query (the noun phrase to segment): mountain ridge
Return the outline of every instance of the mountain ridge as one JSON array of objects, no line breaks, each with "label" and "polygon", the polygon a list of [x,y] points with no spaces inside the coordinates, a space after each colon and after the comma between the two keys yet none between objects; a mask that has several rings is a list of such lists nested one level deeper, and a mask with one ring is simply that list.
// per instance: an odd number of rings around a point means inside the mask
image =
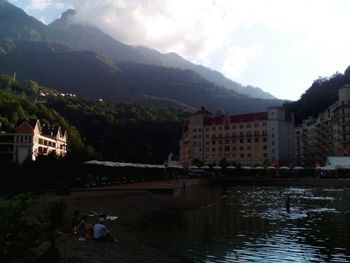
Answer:
[{"label": "mountain ridge", "polygon": [[[100,52],[109,57],[116,63],[129,61],[167,67],[174,67],[182,69],[190,69],[200,74],[208,80],[226,88],[231,89],[237,92],[257,98],[270,99],[277,99],[273,95],[258,88],[248,85],[249,86],[244,86],[236,82],[225,77],[222,73],[203,66],[195,64],[185,59],[177,53],[173,52],[164,54],[156,50],[147,47],[139,46],[134,47],[124,44],[95,27],[85,26],[75,23],[74,18],[75,10],[70,9],[63,13],[60,18],[52,22],[49,26],[57,30],[62,30],[72,32],[79,32],[81,33],[87,30],[94,30],[94,33],[99,35],[98,39],[105,42],[105,46],[110,46],[111,50],[103,49],[97,46],[90,46],[90,48],[97,52]],[[90,43],[93,41],[79,41],[75,40],[74,43],[84,43],[80,48],[86,48],[86,43]],[[123,52],[119,52],[116,47],[112,48],[114,40],[116,46],[123,49]],[[127,59],[120,54],[124,53],[128,54]],[[72,44],[68,40],[67,44]],[[118,53],[118,57],[114,55]]]},{"label": "mountain ridge", "polygon": [[[112,38],[95,28],[77,27],[76,32],[70,33],[46,26],[6,2],[1,3],[6,3],[0,10],[0,18],[9,25],[12,18],[8,21],[3,18],[8,8],[15,13],[11,15],[18,18],[12,28],[0,28],[0,72],[10,74],[17,73],[17,78],[22,81],[32,79],[63,92],[73,93],[84,97],[114,101],[147,103],[151,101],[164,104],[166,100],[175,105],[196,108],[204,104],[214,111],[221,110],[239,113],[264,110],[269,106],[282,104],[282,100],[271,100],[255,99],[215,84],[209,81],[201,75],[190,69],[183,69],[126,61],[115,63],[111,57],[104,55],[104,52],[97,52],[88,47],[84,48],[65,43],[69,38],[73,43],[76,39],[84,39],[84,33],[90,36],[95,34],[96,40],[92,44],[104,48],[103,42],[98,41],[102,35],[110,40]],[[134,51],[136,48],[119,43],[125,49]],[[150,59],[139,52],[134,54],[140,55],[140,59]],[[35,31],[36,39],[26,32]],[[174,54],[168,54],[173,59],[180,59]],[[18,37],[15,32],[25,32]],[[79,33],[83,34],[83,38],[79,38]],[[82,41],[82,45],[90,41]],[[108,43],[118,43],[113,40]],[[71,39],[71,35],[77,38]],[[69,11],[66,16],[70,15]]]}]

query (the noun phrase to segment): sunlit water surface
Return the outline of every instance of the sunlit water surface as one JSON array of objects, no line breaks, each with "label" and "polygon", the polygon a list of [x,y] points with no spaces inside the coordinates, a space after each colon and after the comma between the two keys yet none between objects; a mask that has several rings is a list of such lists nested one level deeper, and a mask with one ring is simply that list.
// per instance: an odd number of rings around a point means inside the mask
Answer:
[{"label": "sunlit water surface", "polygon": [[[181,211],[181,213],[164,218],[147,225],[145,229],[145,237],[165,248],[190,257],[196,262],[350,262],[350,189],[330,188],[272,187],[219,187],[217,188],[201,188],[187,189],[182,198],[189,200],[197,200],[203,204],[199,209]],[[285,199],[288,195],[291,199],[290,213],[287,213],[285,206]]]}]

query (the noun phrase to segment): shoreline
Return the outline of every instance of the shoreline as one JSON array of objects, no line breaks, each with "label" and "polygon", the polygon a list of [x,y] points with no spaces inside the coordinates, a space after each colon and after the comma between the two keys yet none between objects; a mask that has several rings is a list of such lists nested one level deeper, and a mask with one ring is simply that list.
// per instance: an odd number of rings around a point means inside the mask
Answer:
[{"label": "shoreline", "polygon": [[[160,262],[178,263],[183,262],[193,262],[193,260],[175,252],[167,250],[145,238],[142,234],[142,227],[146,224],[152,224],[153,219],[169,215],[175,214],[186,209],[193,209],[201,206],[196,202],[190,202],[181,196],[177,197],[154,193],[144,190],[135,191],[120,190],[116,191],[93,191],[73,192],[67,196],[44,195],[40,197],[41,201],[45,203],[62,199],[66,202],[68,207],[67,212],[68,216],[72,215],[74,210],[78,209],[82,215],[87,214],[92,211],[105,214],[120,217],[114,221],[106,220],[106,225],[113,235],[119,241],[116,243],[100,243],[93,241],[79,241],[78,237],[68,234],[61,235],[58,241],[58,247],[61,253],[61,263],[90,263],[125,262],[154,262],[155,257]],[[97,222],[98,217],[92,215],[89,219],[89,223],[93,224]]]}]

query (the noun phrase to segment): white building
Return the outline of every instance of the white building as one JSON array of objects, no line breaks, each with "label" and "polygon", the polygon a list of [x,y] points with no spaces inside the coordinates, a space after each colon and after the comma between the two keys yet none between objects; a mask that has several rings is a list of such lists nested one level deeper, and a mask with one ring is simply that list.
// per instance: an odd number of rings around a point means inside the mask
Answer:
[{"label": "white building", "polygon": [[63,156],[67,154],[67,133],[59,126],[49,126],[41,125],[40,120],[22,120],[18,126],[15,133],[0,133],[0,158],[10,160],[21,163],[28,158],[35,160],[39,154],[46,155],[53,151],[58,155]]}]

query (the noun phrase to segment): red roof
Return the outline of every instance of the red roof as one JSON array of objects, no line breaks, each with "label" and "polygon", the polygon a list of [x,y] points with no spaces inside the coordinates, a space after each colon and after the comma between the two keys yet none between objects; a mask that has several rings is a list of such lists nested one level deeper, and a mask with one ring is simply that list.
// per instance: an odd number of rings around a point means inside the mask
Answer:
[{"label": "red roof", "polygon": [[[266,112],[259,112],[257,113],[253,113],[237,115],[231,115],[229,116],[230,120],[230,123],[247,122],[260,121],[264,120],[268,120],[268,113]],[[210,117],[204,118],[204,126],[213,125],[223,125],[224,123],[225,116],[222,116],[218,117]]]}]

